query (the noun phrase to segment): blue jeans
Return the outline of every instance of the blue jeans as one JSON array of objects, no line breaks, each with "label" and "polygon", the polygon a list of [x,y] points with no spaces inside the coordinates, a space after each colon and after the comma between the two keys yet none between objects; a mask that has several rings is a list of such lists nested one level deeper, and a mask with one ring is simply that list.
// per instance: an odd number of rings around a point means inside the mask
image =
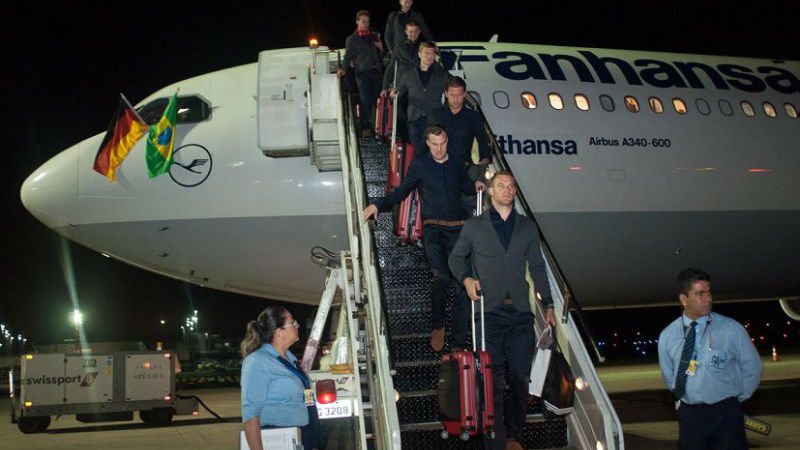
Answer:
[{"label": "blue jeans", "polygon": [[368,72],[355,72],[356,83],[358,88],[359,93],[360,115],[359,120],[361,132],[362,131],[370,128],[371,121],[374,116],[377,100],[381,87],[380,73],[376,71]]},{"label": "blue jeans", "polygon": [[452,330],[453,340],[452,347],[466,348],[467,334],[469,315],[469,303],[463,285],[452,277],[448,264],[448,259],[462,228],[460,227],[425,226],[423,232],[423,241],[426,258],[433,273],[434,278],[431,293],[432,315],[432,329],[444,327],[445,323],[445,313],[446,299],[451,281],[456,281],[456,292],[454,304]]},{"label": "blue jeans", "polygon": [[[492,359],[495,424],[496,439],[492,440],[484,440],[486,449],[505,449],[507,438],[515,438],[518,442],[522,442],[522,430],[527,412],[529,396],[528,390],[530,371],[532,366],[535,334],[534,329],[534,315],[529,312],[521,312],[511,305],[505,305],[485,313],[486,348]],[[509,388],[508,401],[504,401],[504,388],[507,379]],[[509,369],[506,373],[506,362]],[[476,333],[480,334],[479,326]]]}]

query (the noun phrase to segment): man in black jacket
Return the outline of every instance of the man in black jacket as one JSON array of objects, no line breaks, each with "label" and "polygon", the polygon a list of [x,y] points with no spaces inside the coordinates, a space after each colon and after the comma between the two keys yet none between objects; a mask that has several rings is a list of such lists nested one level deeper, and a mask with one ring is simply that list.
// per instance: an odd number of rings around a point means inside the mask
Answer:
[{"label": "man in black jacket", "polygon": [[398,42],[402,41],[406,23],[409,21],[413,21],[418,24],[426,42],[433,42],[433,37],[431,32],[426,23],[422,14],[417,11],[412,11],[413,0],[399,0],[400,10],[391,12],[387,19],[384,36],[388,49],[392,52]]},{"label": "man in black jacket", "polygon": [[[435,277],[431,291],[432,313],[431,347],[438,352],[443,348],[446,297],[452,278],[448,265],[448,257],[468,214],[461,201],[461,194],[474,194],[476,189],[483,189],[482,180],[473,181],[469,179],[463,162],[458,156],[448,153],[448,135],[442,127],[433,125],[427,129],[426,134],[430,152],[416,157],[409,166],[405,179],[389,196],[375,199],[363,212],[364,219],[377,218],[378,211],[386,211],[406,198],[414,189],[418,189],[421,200],[421,216],[423,223],[423,241],[426,257]],[[467,335],[469,303],[461,286],[457,284],[452,327],[454,348],[465,348]]]},{"label": "man in black jacket", "polygon": [[398,82],[396,95],[402,98],[406,96],[408,101],[407,114],[407,123],[410,143],[414,144],[417,154],[428,152],[425,146],[426,141],[425,132],[430,114],[441,107],[445,83],[448,75],[446,70],[436,61],[437,49],[435,44],[428,42],[422,42],[419,47],[419,65],[404,72]]},{"label": "man in black jacket", "polygon": [[396,74],[398,78],[408,70],[419,65],[420,27],[416,22],[410,21],[406,25],[405,34],[406,38],[398,42],[392,50],[391,57],[384,73],[383,82],[381,95],[385,95],[395,82],[395,65],[397,65]]},{"label": "man in black jacket", "polygon": [[354,72],[360,100],[360,125],[362,136],[367,136],[371,135],[370,121],[374,115],[374,110],[381,85],[383,44],[380,39],[370,28],[370,13],[365,10],[359,10],[356,15],[356,30],[346,39],[346,50],[343,67],[336,72],[341,77],[345,76],[347,70]]},{"label": "man in black jacket", "polygon": [[[420,28],[418,24],[411,19],[406,23],[405,30],[405,34],[406,38],[396,44],[391,54],[391,57],[384,73],[383,84],[383,88],[380,94],[384,98],[389,89],[395,87],[400,76],[410,69],[417,67],[420,62],[419,57],[420,37]],[[407,116],[406,112],[407,106],[407,97],[397,98],[398,103],[397,110],[397,124],[398,128],[397,133],[404,141],[408,142],[408,136],[406,124]]]},{"label": "man in black jacket", "polygon": [[[501,171],[495,174],[489,184],[488,190],[491,197],[491,207],[488,212],[467,221],[449,257],[449,265],[455,277],[463,283],[468,296],[474,301],[481,301],[481,291],[485,302],[485,326],[487,350],[492,357],[495,424],[496,440],[485,440],[486,448],[519,450],[523,448],[520,443],[528,404],[528,388],[534,348],[534,318],[529,299],[530,288],[525,273],[530,272],[535,290],[545,312],[545,321],[555,327],[556,322],[545,262],[541,251],[539,230],[530,219],[513,211],[517,186],[511,172]],[[507,374],[509,389],[508,401],[504,402],[503,393]],[[471,254],[473,270],[467,262]]]}]

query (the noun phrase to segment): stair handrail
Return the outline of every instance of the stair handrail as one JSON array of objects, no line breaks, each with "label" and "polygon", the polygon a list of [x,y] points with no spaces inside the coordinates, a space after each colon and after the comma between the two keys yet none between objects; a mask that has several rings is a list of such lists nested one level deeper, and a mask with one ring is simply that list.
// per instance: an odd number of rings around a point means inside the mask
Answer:
[{"label": "stair handrail", "polygon": [[340,110],[339,131],[343,184],[345,194],[349,241],[354,267],[358,266],[363,282],[355,294],[357,303],[361,303],[361,289],[366,293],[362,306],[366,311],[367,343],[372,346],[369,353],[374,357],[367,364],[375,363],[373,373],[376,379],[370,385],[378,392],[370,392],[374,426],[373,435],[375,448],[390,450],[401,450],[401,435],[392,375],[385,302],[377,269],[377,253],[375,248],[374,237],[368,221],[364,220],[362,214],[368,199],[366,185],[363,180],[362,162],[360,157],[359,144],[355,123],[354,106],[349,95],[344,95],[344,90],[340,87]]}]

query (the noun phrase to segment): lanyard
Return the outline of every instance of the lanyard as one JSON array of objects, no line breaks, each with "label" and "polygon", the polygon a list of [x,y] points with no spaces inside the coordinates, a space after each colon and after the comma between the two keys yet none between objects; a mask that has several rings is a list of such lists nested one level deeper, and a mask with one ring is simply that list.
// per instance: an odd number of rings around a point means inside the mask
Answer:
[{"label": "lanyard", "polygon": [[296,376],[301,380],[303,384],[305,389],[310,389],[310,382],[308,378],[304,372],[300,369],[292,364],[281,356],[278,356],[278,360],[288,369]]}]

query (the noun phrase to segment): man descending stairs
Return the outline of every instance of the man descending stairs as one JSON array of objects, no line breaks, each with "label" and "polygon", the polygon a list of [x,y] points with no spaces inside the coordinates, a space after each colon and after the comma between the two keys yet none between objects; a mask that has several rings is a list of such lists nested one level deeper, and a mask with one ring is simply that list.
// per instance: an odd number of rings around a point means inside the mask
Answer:
[{"label": "man descending stairs", "polygon": [[[437,352],[430,347],[431,306],[430,302],[431,274],[423,250],[415,246],[398,246],[393,230],[391,214],[380,214],[374,232],[391,343],[392,359],[397,374],[393,377],[395,388],[401,394],[397,407],[401,425],[403,449],[479,449],[484,447],[480,437],[464,442],[453,436],[445,440],[440,437],[441,425],[439,421],[436,391],[440,357],[452,347],[452,337],[448,331],[444,338],[444,350]],[[527,420],[523,430],[522,445],[526,448],[560,448],[568,445],[567,424],[565,419],[543,420],[539,400],[533,397],[529,403]],[[363,169],[369,198],[385,196],[389,147],[371,139],[362,139],[360,143]],[[447,300],[446,323],[451,323],[455,286],[451,284]]]}]

